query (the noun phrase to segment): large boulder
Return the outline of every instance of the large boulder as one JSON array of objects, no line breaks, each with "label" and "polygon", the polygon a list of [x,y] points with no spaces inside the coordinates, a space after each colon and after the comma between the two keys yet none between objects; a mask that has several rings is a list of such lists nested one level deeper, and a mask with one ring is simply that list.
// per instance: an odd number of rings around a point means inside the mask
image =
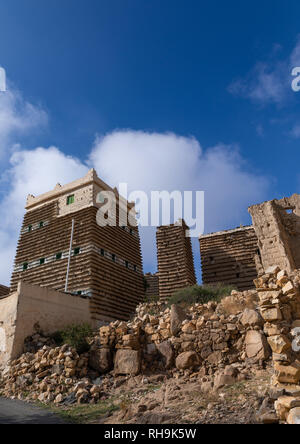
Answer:
[{"label": "large boulder", "polygon": [[274,405],[276,412],[278,416],[281,420],[285,421],[287,417],[290,410],[297,407],[299,408],[300,406],[300,399],[298,399],[292,396],[281,396],[275,401]]},{"label": "large boulder", "polygon": [[136,375],[140,372],[141,362],[140,355],[139,351],[135,350],[125,349],[119,349],[116,354],[115,359],[115,365],[114,369],[116,374],[131,375]]},{"label": "large boulder", "polygon": [[174,351],[171,343],[169,342],[171,341],[165,341],[157,345],[157,349],[163,358],[165,364],[165,368],[168,369],[169,369],[173,366],[174,362]]},{"label": "large boulder", "polygon": [[182,353],[177,356],[176,361],[176,367],[181,370],[190,369],[188,368],[193,368],[198,365],[199,365],[199,357],[196,352],[191,351],[187,351]]},{"label": "large boulder", "polygon": [[173,305],[171,306],[170,325],[171,336],[176,336],[179,332],[181,328],[182,323],[186,318],[186,314],[184,310],[178,305]]},{"label": "large boulder", "polygon": [[94,347],[96,348],[91,348],[89,355],[89,365],[93,370],[97,371],[102,374],[105,373],[109,372],[112,368],[113,366],[111,350],[108,348],[102,348]]},{"label": "large boulder", "polygon": [[284,365],[279,362],[274,362],[274,367],[275,375],[279,383],[280,382],[281,383],[298,384],[300,380],[300,366],[298,362],[297,361],[290,365]]},{"label": "large boulder", "polygon": [[252,309],[246,308],[243,313],[241,319],[241,321],[242,325],[247,327],[248,326],[252,327],[255,326],[261,326],[265,323],[264,322],[261,316],[257,311]]},{"label": "large boulder", "polygon": [[214,380],[214,389],[217,390],[227,385],[231,385],[235,383],[236,381],[235,377],[234,376],[222,373],[218,373],[220,374],[216,374]]},{"label": "large boulder", "polygon": [[287,423],[290,424],[300,424],[300,407],[295,407],[290,410],[288,415],[287,418]]},{"label": "large boulder", "polygon": [[253,359],[254,361],[265,360],[270,356],[270,348],[264,334],[258,331],[254,330],[249,330],[246,335],[245,339],[246,353],[247,357]]}]

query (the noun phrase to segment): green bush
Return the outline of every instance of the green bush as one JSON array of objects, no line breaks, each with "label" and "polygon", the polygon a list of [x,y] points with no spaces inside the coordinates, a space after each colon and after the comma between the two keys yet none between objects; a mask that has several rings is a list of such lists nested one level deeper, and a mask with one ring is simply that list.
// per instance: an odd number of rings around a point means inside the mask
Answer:
[{"label": "green bush", "polygon": [[191,305],[198,303],[204,304],[210,301],[220,302],[222,298],[231,294],[231,291],[235,289],[235,287],[227,285],[218,284],[216,285],[204,285],[202,286],[196,285],[179,290],[173,294],[173,295],[169,300],[168,305],[171,306],[172,304]]},{"label": "green bush", "polygon": [[90,347],[88,342],[88,338],[92,336],[93,332],[92,328],[89,324],[83,323],[85,324],[73,324],[66,327],[63,330],[55,332],[52,336],[58,346],[65,344],[67,344],[75,348],[79,354],[83,353],[88,351]]}]

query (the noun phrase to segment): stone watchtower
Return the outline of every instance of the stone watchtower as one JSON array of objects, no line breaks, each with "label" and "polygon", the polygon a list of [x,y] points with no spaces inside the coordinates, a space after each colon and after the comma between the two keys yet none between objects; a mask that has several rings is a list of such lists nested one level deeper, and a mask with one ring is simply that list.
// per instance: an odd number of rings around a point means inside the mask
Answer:
[{"label": "stone watchtower", "polygon": [[[16,290],[18,281],[22,280],[32,284],[63,291],[65,287],[70,245],[72,222],[74,220],[73,240],[68,285],[68,292],[90,297],[90,307],[93,320],[98,321],[117,319],[127,319],[144,296],[143,272],[139,232],[135,224],[119,226],[119,203],[126,206],[129,212],[133,205],[120,198],[116,189],[112,189],[97,176],[96,172],[92,168],[85,177],[63,186],[58,184],[55,189],[37,197],[28,196],[25,214],[15,260],[15,266],[11,281],[11,292]],[[98,202],[97,197],[101,191],[109,191],[115,193],[117,204],[117,226],[98,226],[96,219],[97,213],[102,204]]]},{"label": "stone watchtower", "polygon": [[156,236],[157,242],[158,267],[159,277],[159,295],[160,299],[166,300],[172,296],[177,290],[196,284],[193,255],[190,237],[185,236],[188,228],[184,221],[180,221],[176,224],[172,224],[167,226],[162,226],[158,227]]}]

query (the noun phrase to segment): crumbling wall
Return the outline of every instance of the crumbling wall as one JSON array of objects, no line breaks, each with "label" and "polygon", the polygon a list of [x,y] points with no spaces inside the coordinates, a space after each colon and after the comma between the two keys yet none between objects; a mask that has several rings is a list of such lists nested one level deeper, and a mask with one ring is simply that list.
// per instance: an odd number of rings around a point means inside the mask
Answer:
[{"label": "crumbling wall", "polygon": [[23,351],[23,347],[25,338],[33,334],[36,328],[40,328],[45,334],[50,334],[73,323],[91,323],[89,300],[45,288],[29,285],[23,282],[19,282],[17,291],[6,298],[0,300],[0,368],[5,366],[9,360],[18,357]]},{"label": "crumbling wall", "polygon": [[241,291],[250,289],[254,287],[253,281],[257,276],[255,257],[258,251],[258,241],[253,227],[249,226],[200,236],[199,240],[200,244],[200,248],[202,269],[202,279],[204,284],[212,284],[221,283],[234,285]]},{"label": "crumbling wall", "polygon": [[273,200],[249,207],[249,211],[252,217],[254,228],[258,238],[258,243],[261,256],[262,265],[265,270],[271,266],[278,265],[281,269],[285,269],[289,272],[300,267],[300,195],[295,194],[289,198],[284,198],[280,200]]},{"label": "crumbling wall", "polygon": [[180,221],[176,224],[172,224],[167,226],[162,226],[158,227],[156,236],[157,242],[158,267],[159,277],[159,295],[161,299],[165,300],[170,298],[177,290],[196,284],[193,256],[190,236],[186,236],[186,232],[188,228],[184,221]]}]

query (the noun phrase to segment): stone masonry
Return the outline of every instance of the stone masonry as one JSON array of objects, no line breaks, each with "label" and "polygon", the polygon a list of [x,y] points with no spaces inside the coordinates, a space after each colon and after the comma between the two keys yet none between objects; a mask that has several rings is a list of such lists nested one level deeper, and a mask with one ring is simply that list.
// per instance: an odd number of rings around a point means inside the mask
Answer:
[{"label": "stone masonry", "polygon": [[234,285],[241,291],[254,288],[253,280],[257,277],[255,258],[258,252],[258,239],[252,226],[247,226],[239,228],[200,236],[199,240],[200,245],[203,284],[214,284],[221,283]]},{"label": "stone masonry", "polygon": [[260,252],[262,265],[265,270],[271,266],[277,265],[288,272],[300,268],[300,194],[294,194],[289,198],[285,198],[278,200],[274,200],[251,206],[249,210],[252,217],[254,229],[258,238],[258,245]]},{"label": "stone masonry", "polygon": [[162,226],[158,227],[156,236],[157,242],[158,267],[159,273],[159,293],[160,299],[164,300],[168,299],[178,290],[190,286],[195,285],[196,281],[191,241],[190,237],[186,236],[188,228],[184,221],[179,221],[179,223],[166,226]]}]

